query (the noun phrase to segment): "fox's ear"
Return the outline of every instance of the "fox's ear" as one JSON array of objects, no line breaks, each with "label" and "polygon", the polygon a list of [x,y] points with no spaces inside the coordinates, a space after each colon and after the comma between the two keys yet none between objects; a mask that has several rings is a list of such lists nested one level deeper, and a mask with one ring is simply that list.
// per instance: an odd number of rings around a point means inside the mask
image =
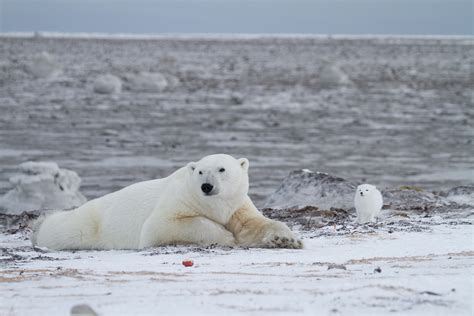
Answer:
[{"label": "fox's ear", "polygon": [[239,163],[244,170],[247,171],[248,171],[249,165],[249,160],[246,158],[241,158],[237,160],[239,161]]},{"label": "fox's ear", "polygon": [[193,173],[196,167],[196,163],[195,162],[191,162],[189,163],[188,163],[187,167],[191,174],[192,173]]}]

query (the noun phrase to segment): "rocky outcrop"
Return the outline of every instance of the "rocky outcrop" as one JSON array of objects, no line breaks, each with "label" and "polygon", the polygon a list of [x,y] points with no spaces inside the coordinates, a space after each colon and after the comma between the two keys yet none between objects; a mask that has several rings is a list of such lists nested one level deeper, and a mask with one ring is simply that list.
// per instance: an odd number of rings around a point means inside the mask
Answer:
[{"label": "rocky outcrop", "polygon": [[348,209],[352,207],[354,195],[358,182],[348,181],[342,178],[320,172],[315,172],[305,169],[292,171],[284,180],[278,188],[269,198],[266,202],[264,207],[278,209],[300,208],[308,206],[315,206],[320,209],[327,210],[334,208],[339,208]]},{"label": "rocky outcrop", "polygon": [[[325,173],[311,171],[304,169],[292,171],[282,182],[276,191],[270,196],[262,210],[266,216],[284,221],[292,225],[297,225],[303,229],[317,228],[329,225],[345,225],[353,222],[355,217],[354,202],[354,195],[359,182],[348,180]],[[473,215],[472,201],[473,187],[467,186],[454,188],[445,193],[440,194],[429,192],[417,187],[403,186],[404,187],[381,190],[384,200],[384,208],[380,217],[393,221],[396,216],[400,217],[404,225],[411,225],[406,219],[412,216],[442,216],[446,218],[456,218],[463,219]]]}]

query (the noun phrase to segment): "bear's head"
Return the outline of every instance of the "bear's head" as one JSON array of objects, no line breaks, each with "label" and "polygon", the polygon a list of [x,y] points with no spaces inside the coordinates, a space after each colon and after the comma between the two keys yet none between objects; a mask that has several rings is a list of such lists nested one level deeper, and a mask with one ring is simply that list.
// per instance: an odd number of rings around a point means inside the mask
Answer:
[{"label": "bear's head", "polygon": [[373,196],[377,190],[376,186],[368,184],[362,184],[358,186],[356,192],[356,197],[364,197]]},{"label": "bear's head", "polygon": [[190,176],[189,187],[194,194],[206,199],[220,198],[221,199],[233,199],[247,195],[249,186],[248,173],[249,161],[245,158],[236,159],[229,155],[223,154],[208,155],[197,162],[192,162],[187,165]]}]

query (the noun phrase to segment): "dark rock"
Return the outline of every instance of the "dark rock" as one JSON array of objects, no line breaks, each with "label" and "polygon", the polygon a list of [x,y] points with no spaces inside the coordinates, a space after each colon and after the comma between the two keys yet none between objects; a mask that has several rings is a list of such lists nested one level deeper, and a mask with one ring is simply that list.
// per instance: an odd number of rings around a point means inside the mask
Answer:
[{"label": "dark rock", "polygon": [[450,196],[467,195],[471,196],[474,195],[474,185],[469,185],[465,186],[461,186],[455,187],[449,190],[445,195],[445,196],[450,197]]},{"label": "dark rock", "polygon": [[306,230],[313,228],[323,227],[329,225],[339,224],[350,220],[351,216],[349,212],[343,209],[332,208],[329,210],[320,210],[318,207],[310,206],[299,208],[279,209],[269,208],[265,208],[260,211],[267,217],[289,223],[291,226],[296,225],[301,229]]},{"label": "dark rock", "polygon": [[12,214],[8,214],[0,213],[0,231],[4,231],[8,233],[12,233],[13,234],[19,232],[17,231],[22,231],[28,228],[32,220],[37,219],[41,211],[33,211],[29,212],[24,212],[18,215]]},{"label": "dark rock", "polygon": [[328,266],[328,270],[334,269],[347,270],[346,266],[341,264],[329,264]]},{"label": "dark rock", "polygon": [[441,195],[446,196],[447,200],[453,201],[459,204],[469,205],[473,206],[474,204],[474,186],[470,185],[472,186],[461,186],[455,187],[451,189],[447,192],[446,193],[442,192]]},{"label": "dark rock", "polygon": [[71,316],[97,316],[97,314],[89,305],[85,304],[80,304],[72,307],[70,313]]},{"label": "dark rock", "polygon": [[265,208],[287,209],[292,208],[299,208],[307,206],[315,206],[323,210],[328,210],[335,208],[349,209],[353,207],[353,199],[356,188],[358,184],[357,182],[348,181],[342,178],[319,172],[313,172],[309,170],[303,169],[293,171],[285,178],[280,186],[270,197],[265,204]]},{"label": "dark rock", "polygon": [[410,189],[392,189],[390,190],[383,190],[382,192],[384,200],[384,205],[393,210],[407,210],[423,212],[432,210],[433,208],[443,206],[447,206],[451,204],[451,202],[445,198],[427,191]]}]

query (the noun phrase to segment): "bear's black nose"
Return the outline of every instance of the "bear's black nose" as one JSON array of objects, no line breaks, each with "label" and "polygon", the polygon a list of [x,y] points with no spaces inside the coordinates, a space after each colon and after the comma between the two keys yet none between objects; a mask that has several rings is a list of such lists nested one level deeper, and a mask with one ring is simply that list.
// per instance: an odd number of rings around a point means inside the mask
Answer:
[{"label": "bear's black nose", "polygon": [[363,192],[360,192],[360,195],[363,196]]},{"label": "bear's black nose", "polygon": [[201,189],[203,192],[207,194],[211,192],[213,188],[213,185],[212,185],[208,183],[204,183],[203,185],[202,183]]}]

